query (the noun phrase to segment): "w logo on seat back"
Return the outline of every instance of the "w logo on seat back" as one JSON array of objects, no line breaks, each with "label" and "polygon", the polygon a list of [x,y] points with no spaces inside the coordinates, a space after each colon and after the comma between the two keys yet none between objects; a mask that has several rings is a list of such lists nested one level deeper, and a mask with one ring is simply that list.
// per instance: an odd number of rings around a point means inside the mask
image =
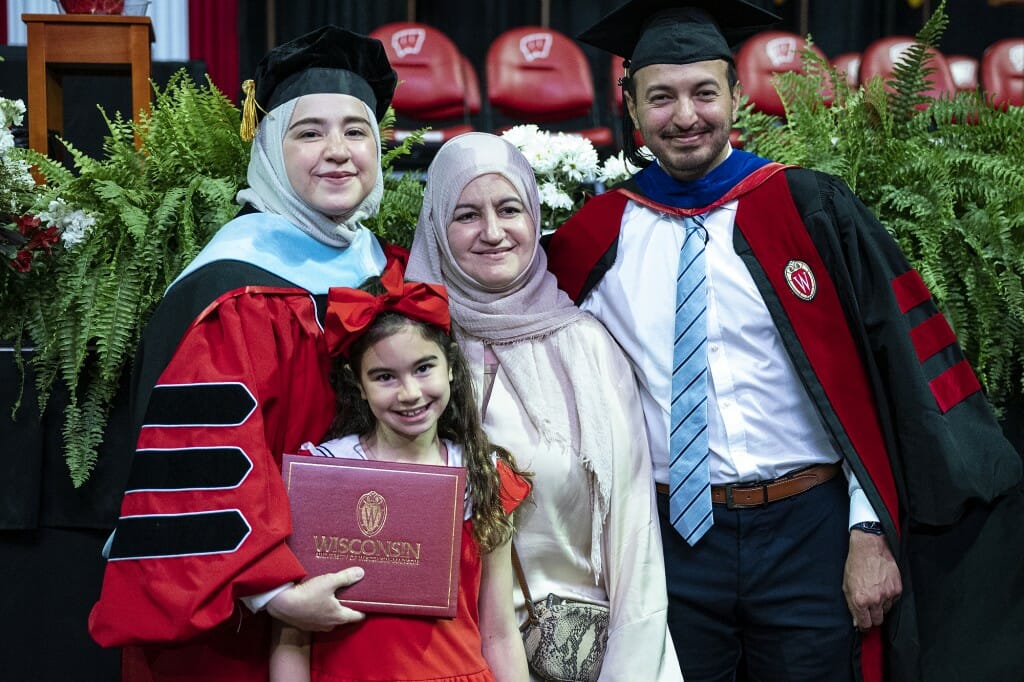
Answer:
[{"label": "w logo on seat back", "polygon": [[391,38],[391,44],[397,56],[401,58],[411,54],[418,54],[422,48],[425,40],[425,31],[421,28],[407,28],[395,32]]},{"label": "w logo on seat back", "polygon": [[765,46],[765,51],[773,67],[778,67],[791,64],[798,58],[797,44],[795,39],[788,37],[772,39]]},{"label": "w logo on seat back", "polygon": [[1024,44],[1011,47],[1009,51],[1009,59],[1015,71],[1024,73]]},{"label": "w logo on seat back", "polygon": [[551,33],[531,33],[522,37],[519,44],[520,50],[527,62],[531,62],[540,59],[548,58],[553,42]]},{"label": "w logo on seat back", "polygon": [[890,63],[895,64],[903,58],[904,54],[913,44],[913,42],[901,42],[890,46],[888,54]]}]

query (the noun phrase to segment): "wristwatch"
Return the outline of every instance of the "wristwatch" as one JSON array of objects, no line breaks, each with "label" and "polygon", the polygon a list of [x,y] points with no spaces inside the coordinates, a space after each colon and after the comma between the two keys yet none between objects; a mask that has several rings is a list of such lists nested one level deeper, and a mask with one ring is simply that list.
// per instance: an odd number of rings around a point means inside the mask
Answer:
[{"label": "wristwatch", "polygon": [[852,531],[857,530],[874,535],[883,535],[883,529],[881,523],[876,521],[874,522],[862,522],[854,524],[850,529]]}]

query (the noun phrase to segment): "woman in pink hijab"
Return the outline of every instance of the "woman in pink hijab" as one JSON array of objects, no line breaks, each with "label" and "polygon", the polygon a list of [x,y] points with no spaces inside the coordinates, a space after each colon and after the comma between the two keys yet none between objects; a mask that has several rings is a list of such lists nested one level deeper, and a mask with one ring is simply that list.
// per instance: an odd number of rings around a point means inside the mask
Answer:
[{"label": "woman in pink hijab", "polygon": [[[666,626],[667,597],[648,446],[635,380],[627,361],[601,324],[570,301],[546,270],[546,257],[539,245],[539,196],[532,168],[517,148],[493,134],[471,133],[452,139],[441,148],[429,168],[423,205],[411,251],[407,279],[442,283],[448,288],[453,330],[470,363],[489,439],[511,450],[520,468],[534,472],[534,497],[517,511],[515,546],[534,600],[549,595],[605,605],[610,609],[609,635],[599,679],[681,680]],[[527,617],[522,594],[516,591],[517,612],[521,622]]]}]

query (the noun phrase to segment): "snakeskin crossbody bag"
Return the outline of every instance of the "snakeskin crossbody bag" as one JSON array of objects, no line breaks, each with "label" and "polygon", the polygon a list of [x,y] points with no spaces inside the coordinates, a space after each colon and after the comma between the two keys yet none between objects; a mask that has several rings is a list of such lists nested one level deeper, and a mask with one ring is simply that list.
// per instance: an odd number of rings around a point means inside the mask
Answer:
[{"label": "snakeskin crossbody bag", "polygon": [[595,682],[599,676],[607,642],[609,622],[609,610],[606,606],[562,598],[552,593],[544,599],[536,602],[532,599],[518,555],[513,543],[512,552],[513,567],[525,599],[528,617],[520,628],[530,670],[544,680],[571,682]]}]

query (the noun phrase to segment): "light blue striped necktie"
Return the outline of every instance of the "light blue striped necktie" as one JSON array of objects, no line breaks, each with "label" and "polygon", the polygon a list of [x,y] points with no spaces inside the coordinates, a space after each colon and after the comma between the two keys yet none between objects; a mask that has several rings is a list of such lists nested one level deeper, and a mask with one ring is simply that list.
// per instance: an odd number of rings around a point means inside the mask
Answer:
[{"label": "light blue striped necktie", "polygon": [[704,253],[707,233],[703,225],[704,219],[702,215],[684,218],[686,233],[680,254],[676,286],[675,334],[673,352],[672,393],[670,431],[670,519],[673,527],[690,545],[694,545],[713,524],[710,490],[707,426],[707,314],[706,275]]}]

